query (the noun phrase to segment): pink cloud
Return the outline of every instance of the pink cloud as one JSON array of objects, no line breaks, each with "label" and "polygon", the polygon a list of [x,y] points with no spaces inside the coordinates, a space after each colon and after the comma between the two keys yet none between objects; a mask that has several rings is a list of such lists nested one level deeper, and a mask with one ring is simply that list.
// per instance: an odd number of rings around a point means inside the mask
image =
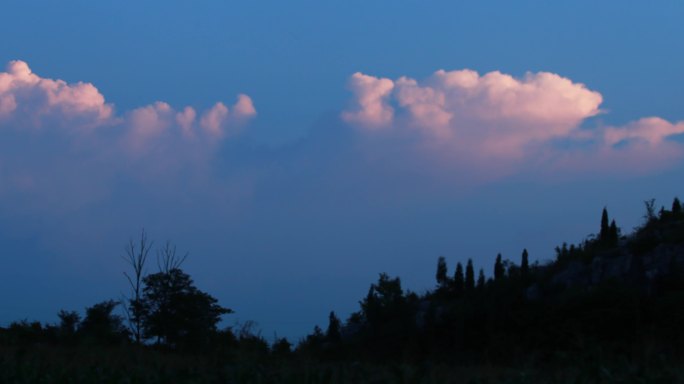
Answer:
[{"label": "pink cloud", "polygon": [[192,107],[186,106],[183,111],[176,113],[176,122],[180,127],[183,133],[187,137],[194,137],[193,127],[196,117],[196,111]]},{"label": "pink cloud", "polygon": [[394,111],[387,101],[394,86],[394,82],[389,79],[372,77],[358,72],[353,74],[349,81],[349,87],[356,96],[355,101],[356,106],[350,111],[343,111],[342,118],[346,121],[352,123],[356,123],[369,128],[377,128],[385,126],[392,122]]},{"label": "pink cloud", "polygon": [[220,137],[224,135],[224,124],[226,123],[228,116],[228,109],[222,102],[217,102],[214,106],[204,113],[200,121],[200,126],[209,134],[215,137]]},{"label": "pink cloud", "polygon": [[242,119],[247,119],[252,117],[256,115],[256,110],[250,97],[244,94],[238,94],[238,100],[233,107],[234,114],[237,118]]},{"label": "pink cloud", "polygon": [[673,124],[661,118],[655,117],[648,117],[630,123],[622,127],[609,127],[605,129],[604,137],[607,145],[614,145],[624,141],[639,141],[647,144],[651,146],[657,146],[661,144],[669,137],[684,133],[684,122],[680,122]]},{"label": "pink cloud", "polygon": [[52,125],[68,125],[71,129],[90,128],[107,124],[113,116],[113,106],[105,102],[105,98],[92,84],[80,82],[68,85],[65,81],[42,78],[32,72],[27,63],[20,61],[11,61],[7,66],[6,72],[0,73],[0,117],[4,120],[12,119],[22,127],[36,127]]},{"label": "pink cloud", "polygon": [[439,140],[453,139],[467,145],[477,145],[495,155],[519,155],[526,145],[569,135],[585,119],[600,113],[601,95],[597,92],[587,89],[584,85],[551,73],[529,73],[520,79],[498,72],[491,72],[481,76],[473,70],[446,71],[439,70],[423,83],[408,77],[401,77],[396,82],[355,73],[350,80],[358,107],[356,111],[345,111],[342,116],[348,122],[371,128],[391,123],[394,114],[389,102],[394,101],[398,104],[409,125]]},{"label": "pink cloud", "polygon": [[[134,147],[139,147],[150,140],[161,137],[165,131],[178,131],[187,138],[193,137],[197,114],[192,107],[185,107],[181,112],[175,112],[171,106],[161,101],[125,113],[123,118],[116,118],[113,105],[105,102],[105,98],[93,84],[80,82],[71,85],[64,81],[40,77],[32,72],[27,63],[22,61],[11,61],[7,66],[6,72],[0,72],[0,124],[20,128],[58,127],[71,129],[92,128],[107,126],[117,126],[121,136],[127,136],[127,142]],[[239,93],[237,103],[233,107],[234,120],[229,119],[228,107],[219,102],[203,114],[198,124],[211,137],[220,138],[225,136],[225,131],[231,126],[248,120],[256,115],[256,110],[250,97]]]},{"label": "pink cloud", "polygon": [[104,97],[93,84],[81,82],[70,84],[58,79],[43,78],[32,72],[27,63],[22,61],[10,61],[5,72],[0,72],[0,126],[12,127],[16,129],[38,129],[43,127],[59,131],[67,130],[72,133],[86,130],[91,133],[96,127],[114,127],[109,131],[110,147],[120,145],[125,152],[138,153],[146,151],[157,141],[167,141],[179,144],[179,139],[197,139],[199,132],[194,128],[197,123],[204,131],[205,143],[225,137],[225,133],[230,127],[241,124],[256,115],[256,110],[250,97],[239,93],[237,103],[232,107],[234,118],[229,120],[228,108],[220,101],[204,113],[198,123],[196,110],[188,106],[178,113],[168,104],[161,101],[129,111],[121,117],[115,117],[113,105],[106,102]]},{"label": "pink cloud", "polygon": [[[585,127],[586,120],[601,113],[602,95],[583,84],[550,72],[528,73],[519,78],[496,71],[480,75],[475,71],[466,69],[451,71],[438,70],[424,82],[405,76],[394,81],[357,73],[350,77],[350,88],[354,94],[352,108],[342,112],[342,118],[348,123],[361,128],[360,132],[385,126],[389,145],[402,145],[404,156],[431,157],[433,166],[451,169],[468,167],[501,176],[532,168],[569,169],[573,163],[580,169],[587,169],[586,158],[614,167],[629,167],[643,169],[662,168],[682,157],[683,145],[666,140],[672,136],[684,133],[684,122],[672,123],[657,117],[643,119],[618,127]],[[388,140],[392,135],[403,140]]]},{"label": "pink cloud", "polygon": [[133,110],[128,116],[127,121],[129,125],[128,142],[130,147],[136,150],[140,150],[151,141],[157,139],[172,123],[173,111],[169,104],[157,101],[153,104]]},{"label": "pink cloud", "polygon": [[117,114],[93,84],[81,82],[70,83],[57,79],[44,78],[32,72],[28,64],[22,61],[11,61],[4,72],[0,72],[0,197],[12,197],[13,201],[28,201],[38,209],[49,210],[59,206],[79,207],[109,196],[109,188],[120,179],[136,180],[144,188],[150,187],[153,192],[162,183],[166,188],[179,190],[191,188],[179,180],[179,175],[201,179],[206,183],[216,183],[209,176],[216,151],[227,132],[236,129],[257,114],[250,96],[239,94],[230,114],[226,106],[220,101],[200,116],[190,105],[177,112],[169,103],[160,101]]}]

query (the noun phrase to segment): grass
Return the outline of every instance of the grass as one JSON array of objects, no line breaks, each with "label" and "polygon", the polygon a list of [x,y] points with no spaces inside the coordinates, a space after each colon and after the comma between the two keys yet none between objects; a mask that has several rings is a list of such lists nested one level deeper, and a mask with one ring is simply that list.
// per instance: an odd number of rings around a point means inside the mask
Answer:
[{"label": "grass", "polygon": [[16,347],[0,349],[0,382],[20,384],[29,383],[67,383],[71,384],[88,383],[180,383],[229,383],[272,384],[281,383],[304,384],[343,383],[374,384],[389,383],[414,384],[451,383],[484,384],[506,383],[511,384],[538,383],[668,383],[684,382],[684,364],[658,356],[642,356],[640,363],[603,355],[598,350],[581,356],[560,353],[541,364],[533,360],[515,367],[486,364],[468,366],[453,362],[410,364],[397,363],[373,364],[358,362],[345,362],[331,363],[317,362],[300,357],[272,358],[260,361],[235,355],[222,357],[181,355],[152,350],[124,347],[119,348],[55,347],[38,345],[28,348]]}]

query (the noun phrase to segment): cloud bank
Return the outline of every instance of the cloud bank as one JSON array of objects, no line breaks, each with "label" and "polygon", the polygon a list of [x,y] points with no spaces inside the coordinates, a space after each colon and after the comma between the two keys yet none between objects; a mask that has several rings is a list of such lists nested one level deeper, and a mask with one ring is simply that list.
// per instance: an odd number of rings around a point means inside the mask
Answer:
[{"label": "cloud bank", "polygon": [[223,102],[218,102],[202,114],[200,120],[196,121],[197,113],[194,108],[188,106],[179,112],[174,111],[169,104],[160,101],[134,110],[121,117],[115,116],[113,105],[105,102],[105,98],[93,84],[80,82],[68,85],[64,80],[43,78],[33,73],[25,61],[11,61],[4,72],[0,72],[0,125],[16,129],[67,128],[74,131],[115,126],[124,135],[130,135],[134,137],[133,141],[143,141],[160,136],[165,130],[178,128],[187,138],[197,136],[199,131],[210,138],[222,138],[228,135],[230,130],[256,115],[256,110],[249,96],[242,94],[237,95],[237,102],[229,109]]},{"label": "cloud bank", "polygon": [[[469,168],[510,168],[513,161],[521,167],[540,162],[548,170],[592,168],[586,161],[587,156],[598,164],[604,163],[621,168],[616,159],[634,158],[625,164],[640,163],[643,168],[661,167],[683,156],[682,146],[669,140],[684,132],[684,122],[672,123],[657,117],[646,118],[620,126],[587,126],[588,119],[601,114],[602,95],[582,84],[556,74],[547,72],[528,73],[520,79],[497,71],[482,74],[466,69],[451,71],[439,70],[422,82],[406,76],[393,80],[356,73],[350,77],[349,86],[354,95],[349,109],[342,112],[341,119],[358,128],[361,134],[410,137],[408,151],[419,147],[432,156],[441,156],[442,160],[466,162]],[[596,164],[593,169],[612,170]]]},{"label": "cloud bank", "polygon": [[57,210],[81,206],[111,197],[118,184],[134,182],[138,189],[152,188],[152,184],[164,184],[171,190],[188,190],[190,178],[204,177],[203,182],[195,184],[198,189],[209,188],[213,179],[208,175],[221,142],[237,134],[245,124],[257,114],[250,96],[237,94],[237,101],[230,107],[220,101],[201,113],[189,105],[177,111],[167,103],[160,101],[128,111],[116,114],[114,105],[108,102],[93,84],[81,82],[70,83],[57,79],[44,78],[32,72],[28,64],[22,61],[11,61],[0,75],[0,197],[4,197],[7,204],[12,205],[11,201],[26,200],[26,204],[17,205],[29,209]]}]

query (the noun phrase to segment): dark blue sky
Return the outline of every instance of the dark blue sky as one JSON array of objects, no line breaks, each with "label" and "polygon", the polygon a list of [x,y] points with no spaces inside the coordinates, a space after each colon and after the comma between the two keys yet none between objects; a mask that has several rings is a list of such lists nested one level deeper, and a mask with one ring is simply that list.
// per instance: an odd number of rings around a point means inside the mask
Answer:
[{"label": "dark blue sky", "polygon": [[185,266],[199,285],[236,311],[226,322],[257,320],[267,338],[276,333],[296,339],[325,321],[331,309],[346,318],[381,271],[401,276],[405,287],[419,292],[432,287],[437,256],[445,255],[450,267],[470,257],[488,273],[498,251],[516,262],[525,246],[536,261],[553,258],[553,247],[564,241],[580,241],[596,229],[604,205],[627,233],[641,221],[644,199],[655,198],[663,205],[682,192],[684,112],[684,27],[682,2],[575,2],[560,4],[545,2],[362,1],[228,2],[68,2],[11,1],[3,5],[0,47],[0,113],[0,278],[0,325],[21,318],[55,321],[58,309],[78,309],[125,293],[123,246],[144,227],[159,245],[168,239],[191,254]]}]

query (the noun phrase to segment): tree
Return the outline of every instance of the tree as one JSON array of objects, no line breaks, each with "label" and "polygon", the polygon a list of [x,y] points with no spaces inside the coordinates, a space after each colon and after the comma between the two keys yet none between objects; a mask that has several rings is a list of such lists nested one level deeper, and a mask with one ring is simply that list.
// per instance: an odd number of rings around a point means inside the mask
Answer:
[{"label": "tree", "polygon": [[74,341],[76,336],[77,331],[80,324],[81,319],[79,314],[74,311],[69,311],[61,310],[58,314],[60,321],[58,328],[58,336],[62,342],[66,342],[69,343]]},{"label": "tree", "polygon": [[521,259],[520,272],[523,278],[527,277],[529,273],[529,266],[528,253],[527,249],[524,249],[522,253]]},{"label": "tree", "polygon": [[479,270],[479,274],[477,284],[477,288],[479,289],[483,289],[486,283],[486,280],[483,269],[482,268]]},{"label": "tree", "polygon": [[437,283],[440,288],[444,288],[447,284],[448,282],[447,271],[447,267],[445,259],[442,255],[438,259],[437,267],[436,276]]},{"label": "tree", "polygon": [[400,277],[391,278],[385,273],[381,273],[377,283],[371,285],[366,299],[360,303],[361,305],[362,316],[373,331],[389,329],[391,325],[403,324],[408,320],[412,320],[409,314],[410,310],[409,302],[413,295],[405,295],[401,285]]},{"label": "tree", "polygon": [[176,255],[176,246],[167,241],[162,249],[157,250],[157,263],[159,271],[164,273],[168,273],[174,269],[179,269],[188,256],[189,253],[187,252],[181,256]]},{"label": "tree", "polygon": [[677,216],[681,214],[682,212],[682,207],[680,202],[678,198],[676,197],[675,197],[672,204],[672,214],[675,216]]},{"label": "tree", "polygon": [[602,242],[606,242],[609,236],[609,218],[608,213],[606,207],[604,207],[602,213],[600,231],[599,236],[599,240]]},{"label": "tree", "polygon": [[650,199],[645,201],[644,201],[646,212],[644,215],[644,219],[646,220],[646,224],[648,224],[652,222],[652,221],[656,219],[655,208],[655,199]]},{"label": "tree", "polygon": [[465,290],[467,291],[471,291],[474,289],[475,285],[475,281],[473,264],[472,259],[468,259],[466,268],[465,279]]},{"label": "tree", "polygon": [[76,333],[81,319],[79,314],[74,311],[69,311],[61,310],[58,314],[60,321],[59,328],[62,333],[72,335]]},{"label": "tree", "polygon": [[502,279],[505,275],[505,268],[502,262],[502,257],[500,253],[499,253],[496,258],[495,264],[494,267],[494,277],[495,281],[498,281]]},{"label": "tree", "polygon": [[143,328],[145,336],[149,338],[156,338],[156,342],[174,348],[195,348],[206,344],[216,331],[216,325],[224,314],[232,313],[232,310],[220,306],[215,298],[195,287],[191,277],[178,268],[173,268],[166,272],[162,271],[148,276],[143,279],[144,285],[142,300],[144,313]]},{"label": "tree", "polygon": [[613,246],[617,245],[619,238],[620,232],[619,234],[619,229],[616,224],[615,220],[612,220],[610,225],[608,235],[609,233],[608,240],[609,244]]},{"label": "tree", "polygon": [[457,294],[461,294],[463,292],[465,285],[465,280],[463,268],[462,264],[458,261],[456,268],[454,278],[454,290]]},{"label": "tree", "polygon": [[278,356],[286,356],[290,354],[292,345],[287,339],[288,338],[282,337],[284,338],[277,338],[275,342],[273,344],[271,349],[274,354]]},{"label": "tree", "polygon": [[137,244],[131,239],[125,249],[126,253],[124,260],[129,263],[134,272],[130,276],[126,271],[124,274],[128,281],[131,289],[131,293],[127,300],[127,306],[124,306],[128,320],[130,330],[134,337],[136,343],[140,344],[142,340],[142,324],[143,318],[141,296],[142,283],[145,272],[144,270],[148,255],[154,243],[148,240],[145,230],[143,228],[139,242]]},{"label": "tree", "polygon": [[341,339],[341,323],[338,317],[336,316],[334,311],[331,311],[329,315],[329,322],[328,327],[326,333],[326,339],[330,342],[339,342]]},{"label": "tree", "polygon": [[118,301],[108,300],[96,304],[91,307],[86,308],[86,315],[80,325],[78,332],[88,341],[98,344],[113,344],[122,342],[128,339],[128,333],[121,317],[111,314],[115,307],[119,305]]}]

